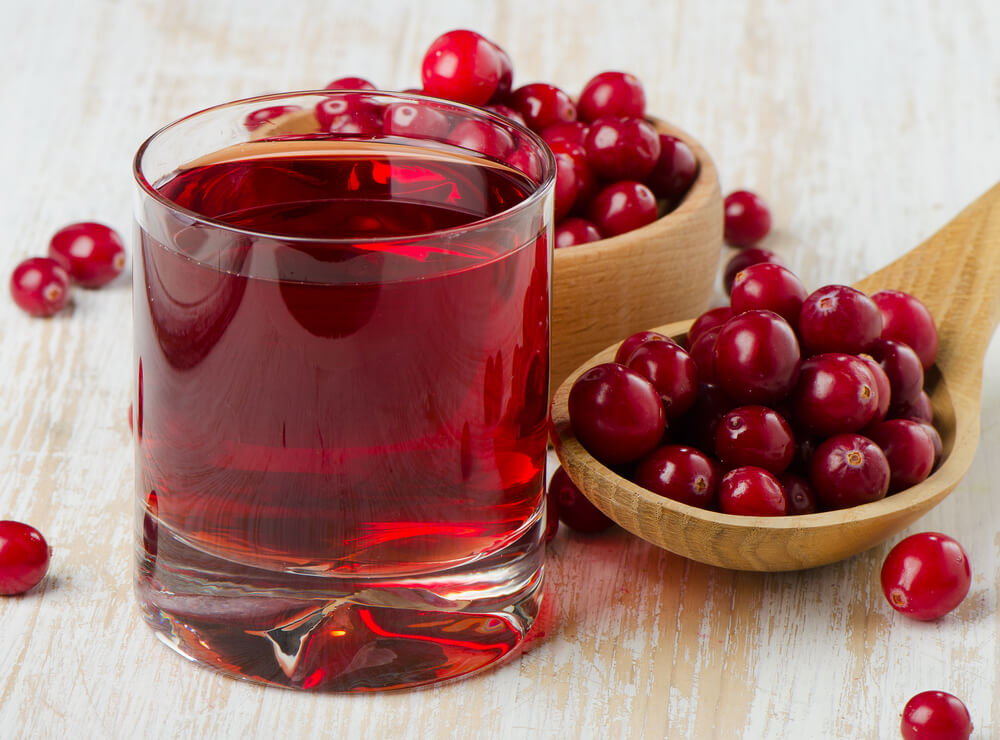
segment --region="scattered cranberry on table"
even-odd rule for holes
[[[55,233],[50,241],[48,252],[49,257],[57,261],[69,274],[74,283],[86,288],[95,288],[103,286],[117,277],[124,268],[126,260],[125,246],[117,232],[106,225],[94,222],[79,222],[64,227]]]
[[[41,581],[47,571],[50,558],[50,549],[44,538],[34,527],[17,521],[5,520],[0,522],[0,595],[14,595],[24,593]]]
[[[40,317],[49,317],[60,311],[68,304],[70,297],[70,277],[64,268],[55,260],[45,257],[34,257],[23,261],[16,266],[11,276],[10,285],[11,294],[16,304],[31,316]]]
[[[881,584],[883,592],[890,605],[898,612],[915,619],[928,621],[940,618],[955,609],[966,597],[971,585],[971,570],[966,553],[957,541],[946,535],[934,532],[923,532],[909,536],[895,545],[884,560],[881,572]]]
[[[564,469],[559,466],[551,478],[547,495],[556,502],[554,506],[558,513],[559,520],[575,531],[583,533],[594,533],[602,531],[612,526],[613,522],[586,498],[579,489],[572,481]]]
[[[771,230],[771,214],[765,202],[752,191],[740,190],[731,193],[724,198],[724,241],[731,246],[741,248],[757,245]]]
[[[952,694],[941,691],[924,691],[912,697],[906,704],[903,710],[901,720],[901,733],[904,740],[966,740],[971,736],[973,728],[971,717],[964,703]]]

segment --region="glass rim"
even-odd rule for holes
[[[175,213],[182,214],[193,221],[247,237],[285,242],[340,245],[375,243],[395,244],[439,237],[450,237],[487,227],[504,221],[532,208],[553,189],[556,176],[556,162],[553,153],[538,134],[515,121],[479,107],[419,94],[377,90],[333,90],[321,89],[273,93],[242,98],[204,108],[181,117],[162,126],[144,140],[133,157],[133,178],[143,194]],[[412,234],[383,237],[305,237],[241,228],[182,206],[160,193],[146,177],[142,169],[142,160],[149,147],[164,134],[194,119],[224,110],[248,105],[313,97],[332,97],[361,93],[370,96],[391,98],[401,102],[412,101],[427,101],[479,119],[483,119],[513,130],[526,137],[539,149],[543,166],[543,176],[528,196],[514,205],[495,214],[456,226]],[[371,138],[357,137],[355,141],[378,141]],[[401,142],[408,137],[388,137]],[[533,184],[533,178],[522,172]],[[433,139],[439,143],[448,143],[438,139]],[[497,162],[482,155],[489,161]]]

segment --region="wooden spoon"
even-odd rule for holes
[[[879,501],[839,511],[784,517],[743,517],[698,509],[656,495],[620,477],[590,456],[573,435],[566,408],[569,391],[576,378],[593,365],[612,360],[617,344],[596,355],[567,378],[555,393],[552,409],[552,437],[556,452],[569,477],[598,508],[626,529],[660,547],[698,561],[732,569],[762,571],[796,570],[834,562],[871,548],[918,519],[953,490],[970,467],[978,440],[983,359],[1000,314],[1000,183],[979,198],[931,238],[892,263],[857,283],[856,287],[870,294],[882,289],[900,289],[921,298],[935,318],[940,336],[936,364],[926,374],[925,388],[931,396],[937,428],[943,439],[944,453],[940,467],[924,482]],[[668,324],[656,330],[674,337],[684,335],[691,321]]]

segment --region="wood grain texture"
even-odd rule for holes
[[[140,620],[131,596],[132,461],[126,416],[130,387],[130,302],[125,278],[102,291],[77,293],[74,310],[48,322],[31,320],[0,299],[0,516],[31,521],[55,547],[50,575],[36,591],[0,601],[0,738],[306,737],[328,735],[381,738],[889,738],[897,736],[900,708],[916,692],[936,687],[960,695],[972,711],[978,739],[1000,736],[1000,503],[995,493],[1000,467],[1000,350],[994,341],[984,363],[979,450],[958,489],[912,528],[941,530],[961,540],[973,564],[973,590],[957,611],[937,623],[915,624],[888,609],[877,584],[878,567],[892,541],[846,561],[796,574],[739,573],[690,562],[617,529],[589,539],[561,530],[548,557],[545,633],[516,661],[468,680],[428,690],[371,696],[313,695],[258,688],[199,670],[162,647]],[[774,206],[775,232],[766,240],[809,285],[855,282],[922,241],[997,180],[1000,166],[1000,7],[992,0],[905,3],[690,0],[439,2],[308,0],[302,2],[38,0],[0,5],[0,37],[8,72],[0,77],[4,135],[0,137],[2,252],[8,270],[23,257],[43,252],[50,233],[68,221],[95,217],[130,232],[132,154],[146,136],[170,120],[211,104],[260,92],[319,87],[338,75],[361,74],[390,89],[417,83],[420,55],[445,28],[472,27],[500,42],[514,58],[516,83],[554,79],[573,92],[604,68],[630,70],[645,82],[650,110],[693,134],[713,156],[725,191],[751,186]]]

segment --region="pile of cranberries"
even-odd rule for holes
[[[52,316],[67,306],[70,299],[72,282],[84,288],[96,288],[105,285],[121,273],[126,262],[124,245],[119,235],[112,229],[102,224],[93,222],[82,222],[69,225],[59,230],[50,240],[47,257],[35,257],[24,260],[14,268],[10,282],[10,290],[15,303],[30,315],[40,317]]]

